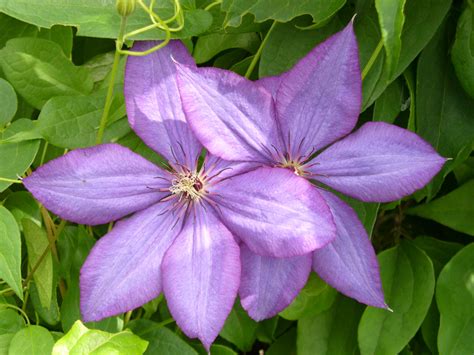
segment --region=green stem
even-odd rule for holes
[[[269,37],[269,36],[276,26],[276,24],[279,22],[275,21],[274,21],[272,25],[266,34],[260,45],[249,66],[244,76],[248,79],[252,73],[255,67],[261,56],[264,47]]]
[[[0,177],[0,181],[2,181],[12,183],[22,183],[22,181],[21,180],[13,179],[6,178]]]
[[[130,320],[132,315],[132,311],[127,311],[129,312],[126,312],[124,317],[123,326],[125,328],[127,324],[128,324]]]
[[[373,52],[367,63],[364,68],[362,72],[362,80],[364,80],[367,75],[368,74],[379,55],[381,50],[383,47],[383,41],[381,38],[380,40]]]
[[[0,308],[8,308],[13,309],[21,313],[25,320],[28,326],[29,325],[31,324],[29,319],[26,313],[20,308],[16,306],[9,304],[0,304]]]
[[[100,124],[96,139],[96,144],[102,143],[102,141],[110,110],[112,102],[116,74],[118,69],[120,58],[120,50],[123,44],[123,38],[125,33],[126,23],[127,17],[123,16],[122,15],[119,33],[116,43],[116,49],[113,62],[112,69],[110,75],[109,84],[104,108],[100,123]]]

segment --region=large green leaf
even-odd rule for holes
[[[18,104],[16,94],[12,86],[4,79],[0,78],[0,108],[1,106],[0,115],[0,128],[9,122],[14,116],[17,110],[17,106]]]
[[[314,273],[311,273],[307,283],[297,296],[287,308],[280,313],[281,317],[291,320],[296,320],[305,317],[316,315],[328,309],[333,303],[338,292],[332,288],[322,280]]]
[[[428,203],[417,206],[407,211],[407,213],[434,220],[439,223],[443,224],[455,230],[474,236],[474,203],[474,180],[470,180],[470,181],[461,186],[448,194],[432,201]]]
[[[9,345],[10,347],[11,340],[14,336],[14,334],[12,333],[8,333],[6,334],[1,334],[0,337],[0,355],[8,355]]]
[[[392,78],[397,67],[402,45],[401,38],[402,31],[405,19],[404,12],[405,0],[375,0],[375,4],[378,14],[382,37],[384,44],[386,55],[387,77]]]
[[[28,261],[29,269],[31,270],[36,266],[43,254],[49,247],[49,241],[45,230],[29,219],[26,218],[22,220],[23,229],[28,255]],[[40,300],[42,306],[48,308],[51,304],[53,288],[53,262],[50,250],[43,259],[42,259],[33,276]]]
[[[169,354],[192,355],[197,355],[198,353],[180,337],[169,329],[153,321],[144,319],[138,319],[129,323],[127,327],[135,334],[148,341],[149,343],[148,347],[145,353],[150,355],[157,354]],[[214,354],[214,353],[211,349],[211,353]]]
[[[441,355],[449,354],[456,355],[469,355],[474,353],[474,343],[472,339],[474,331],[474,243],[471,243],[454,256],[450,262],[443,269],[438,280],[436,292],[436,299],[441,314],[440,327],[438,337],[438,348]]]
[[[393,123],[401,111],[404,96],[403,83],[402,79],[398,79],[393,81],[382,94],[375,102],[373,117],[373,121],[382,121],[384,122]]]
[[[206,62],[211,59],[217,54],[225,50],[233,48],[241,48],[246,50],[251,53],[255,53],[257,50],[261,41],[258,35],[255,33],[227,34],[222,34],[217,33],[199,37],[194,48],[193,56],[198,64]]]
[[[54,42],[45,39],[31,38],[17,38],[8,41],[6,45],[0,52],[0,63],[6,76],[16,90],[20,94],[33,106],[39,109],[52,97],[62,95],[69,95],[88,94],[92,89],[93,83],[88,69],[74,66],[70,60],[66,57],[61,47]]]
[[[474,126],[472,122],[472,110],[474,102],[464,91],[457,80],[449,56],[449,47],[451,38],[448,28],[442,28],[428,46],[423,51],[418,62],[416,99],[417,103],[416,121],[417,133],[430,142],[436,150],[446,157],[455,158],[461,149],[468,144],[472,143],[474,139]]]
[[[307,24],[306,22],[300,23],[301,22],[278,23],[270,34],[263,49],[259,67],[259,76],[262,77],[277,75],[291,68],[297,61],[303,57],[315,46],[343,27],[343,23],[336,17],[327,25],[321,28],[313,30],[301,30],[296,27],[296,23],[303,25]]]
[[[39,147],[39,141],[27,141],[27,142],[0,144],[0,177],[11,179],[16,179],[25,173],[32,163],[35,157]],[[32,129],[33,124],[32,121],[25,119],[15,120],[5,131],[0,132],[0,140],[11,137],[23,131]],[[10,182],[0,181],[0,192],[4,190],[12,184]]]
[[[50,27],[57,24],[78,27],[78,36],[83,36],[107,38],[116,38],[118,34],[120,25],[120,17],[115,7],[115,0],[17,0],[13,1],[5,0],[0,0],[0,11],[26,22],[42,27]],[[185,38],[194,36],[207,30],[213,21],[211,15],[206,11],[189,8],[184,10],[185,27],[181,31],[173,33],[174,38]],[[137,10],[129,16],[126,29],[129,32],[151,24],[151,20],[147,13],[137,6]],[[156,1],[155,11],[165,19],[173,15],[173,1],[167,0],[165,1]],[[164,39],[164,31],[154,29],[132,39]]]
[[[12,214],[15,218],[22,231],[22,220],[25,218],[32,220],[38,224],[41,224],[41,214],[39,205],[30,193],[26,191],[20,191],[9,194],[4,204],[4,205]]]
[[[59,323],[61,318],[56,287],[58,281],[57,278],[57,274],[54,274],[53,284],[54,286],[51,301],[49,305],[43,306],[40,299],[40,295],[37,287],[35,282],[31,282],[29,288],[30,295],[30,299],[35,311],[39,316],[42,320],[48,324],[53,326]]]
[[[19,229],[14,217],[7,209],[0,205],[0,279],[3,279],[15,292],[22,300],[23,294],[21,279],[21,239]]]
[[[468,94],[474,98],[474,8],[471,2],[471,5],[466,7],[458,22],[455,41],[452,48],[451,56],[458,79]]]
[[[86,354],[97,355],[116,354],[139,355],[143,354],[148,346],[148,342],[140,338],[129,331],[125,331],[113,334],[102,331],[88,329],[78,320],[68,333],[56,342],[52,351],[52,355],[75,354]]]
[[[38,28],[26,23],[15,19],[0,12],[0,48],[3,48],[7,41],[13,38],[20,37],[35,37],[38,31]]]
[[[418,237],[414,240],[414,244],[425,252],[430,258],[433,263],[436,278],[437,278],[441,270],[448,261],[462,248],[462,244],[443,241],[435,238],[421,236],[423,237]],[[440,321],[440,315],[435,299],[433,299],[426,317],[423,322],[421,329],[422,335],[425,342],[432,352],[433,353],[437,353],[437,339]]]
[[[393,308],[393,312],[387,310],[369,307],[364,311],[359,325],[358,334],[359,347],[362,355],[371,354],[395,354],[401,351],[416,333],[425,317],[432,300],[435,282],[433,265],[428,256],[411,242],[403,242],[398,246],[385,251],[379,255],[379,259],[382,281],[387,304]]]
[[[94,145],[102,114],[105,102],[106,90],[104,89],[90,95],[70,96],[63,96],[55,97],[47,102],[40,114],[35,131],[43,137],[50,143],[56,146],[66,148],[80,148]],[[121,118],[125,116],[125,107],[123,95],[117,95],[113,99],[107,125],[104,136],[104,141],[108,141],[115,140],[127,134],[130,130],[127,120]]]
[[[14,309],[3,308],[0,302],[0,335],[11,333],[15,333],[21,329],[25,326],[25,322],[23,318],[19,315],[17,311],[13,310]]]
[[[281,22],[287,22],[296,17],[301,15],[308,14],[312,16],[314,25],[322,24],[329,19],[345,4],[346,0],[302,0],[295,2],[290,2],[283,0],[223,0],[222,5],[222,10],[228,13],[225,22],[227,26],[237,27],[241,24],[243,16],[247,14],[253,14],[257,23],[271,19]]]
[[[427,44],[434,35],[441,24],[451,6],[451,0],[418,0],[416,1],[407,1],[404,12],[405,18],[401,40],[402,45],[397,68],[391,78],[395,78],[402,74],[408,66],[416,57]],[[378,79],[373,89],[365,93],[364,102],[364,107],[370,106],[382,93],[390,83],[391,79],[385,65],[384,70],[379,75],[375,75]],[[368,15],[364,14],[364,17],[370,17],[370,12]],[[385,60],[385,54],[380,56]],[[364,44],[360,43],[361,47]]]
[[[256,338],[256,332],[258,324],[250,318],[240,304],[240,302],[236,302],[225,323],[220,335],[225,339],[234,344],[243,351],[250,351]]]
[[[22,355],[50,355],[54,344],[54,340],[50,332],[44,327],[34,325],[30,325],[17,332],[11,340],[9,348],[9,354]]]
[[[474,100],[467,95],[457,80],[449,56],[449,48],[451,39],[449,23],[443,26],[427,47],[423,50],[418,63],[416,97],[416,132],[432,144],[437,151],[445,157],[454,159],[446,163],[442,171],[422,192],[430,199],[437,193],[446,175],[457,165],[466,159],[471,151],[474,138],[474,126],[472,122],[472,107],[474,107]]]
[[[357,329],[364,306],[353,300],[339,294],[331,307],[322,313],[312,316],[301,318],[298,323],[297,349],[299,355],[311,355],[315,354],[322,355],[340,355],[353,354],[357,348]]]

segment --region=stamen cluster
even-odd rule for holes
[[[176,195],[180,195],[180,200],[184,197],[192,200],[196,200],[202,196],[202,192],[203,184],[198,174],[191,172],[184,173],[177,173],[176,178],[172,180],[172,184],[169,189],[171,193]]]

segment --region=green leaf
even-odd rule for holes
[[[454,173],[456,177],[458,184],[462,184],[472,179],[474,179],[474,157],[468,157],[463,163],[456,166],[453,170]]]
[[[39,355],[50,355],[54,344],[54,339],[48,330],[40,326],[31,325],[17,332],[12,339],[10,343],[9,350],[9,355],[32,355],[30,354]]]
[[[455,40],[451,52],[451,56],[458,79],[467,93],[474,98],[474,8],[471,2],[471,4],[467,6],[458,21]]]
[[[448,261],[462,248],[462,244],[443,241],[430,237],[418,237],[413,241],[416,246],[425,251],[433,263],[436,278],[437,278],[441,270]],[[437,340],[440,321],[440,315],[435,299],[433,299],[426,317],[425,318],[421,327],[422,337],[432,353],[437,353]]]
[[[430,258],[433,264],[436,278],[438,276],[442,269],[445,265],[463,246],[459,243],[449,242],[438,239],[431,237],[425,236],[421,236],[413,240],[413,243],[419,248],[425,252]]]
[[[380,267],[382,282],[386,299],[388,305],[393,308],[393,313],[387,310],[369,307],[365,310],[359,323],[358,336],[359,347],[362,355],[371,354],[394,354],[400,352],[416,333],[426,315],[433,297],[435,280],[434,275],[433,265],[428,256],[411,242],[403,241],[399,246],[384,251],[378,256]]]
[[[474,343],[472,340],[472,334],[474,334],[474,309],[473,305],[474,293],[474,243],[471,243],[456,254],[446,266],[442,270],[438,280],[436,291],[436,299],[441,314],[440,327],[438,337],[438,348],[441,355],[447,354],[458,355],[469,355],[474,353]]]
[[[12,214],[4,207],[0,205],[0,279],[3,279],[14,291],[23,300],[23,293],[21,281],[21,239],[18,226]]]
[[[316,354],[323,355],[340,355],[353,354],[357,348],[357,328],[363,311],[365,307],[353,300],[339,294],[330,308],[320,314],[313,316],[301,318],[298,323],[297,331],[298,329],[297,344],[298,354],[303,355],[307,354],[310,355]]]
[[[267,344],[273,343],[273,342],[275,338],[275,334],[277,327],[279,318],[280,317],[276,316],[269,319],[266,319],[258,323],[257,332],[256,334],[257,338],[260,342],[269,343]]]
[[[127,327],[135,334],[148,341],[149,344],[145,354],[169,354],[192,355],[197,355],[198,353],[194,349],[175,333],[169,329],[151,320],[139,319],[130,322]],[[213,355],[215,353],[211,351]]]
[[[68,284],[73,284],[72,280],[79,279],[79,271],[93,246],[96,240],[90,236],[86,231],[84,226],[66,226],[63,230],[58,239],[57,244],[58,252],[61,256],[60,261],[60,276],[66,280]]]
[[[451,6],[452,0],[418,0],[416,1],[407,1],[404,11],[405,19],[401,40],[402,44],[400,55],[397,68],[393,74],[392,79],[398,77],[418,55],[431,39],[434,35],[441,24]],[[364,108],[370,106],[382,93],[391,81],[385,66],[382,73],[373,75],[376,79],[376,83],[371,90],[364,91]],[[381,63],[385,60],[385,53],[379,57]],[[370,14],[364,14],[364,22],[366,17],[371,18]],[[364,46],[364,42],[359,42],[360,46]],[[368,80],[373,74],[369,72]],[[361,60],[362,68],[365,60]],[[373,71],[377,68],[372,68]]]
[[[447,226],[455,230],[474,236],[474,220],[472,217],[474,213],[474,207],[473,203],[474,197],[474,180],[470,180],[470,181],[446,195],[434,200],[429,203],[417,206],[408,210],[407,213],[430,219]]]
[[[39,206],[37,202],[29,192],[25,191],[20,191],[9,194],[3,205],[12,213],[15,218],[22,231],[22,221],[24,218],[28,218],[39,224],[37,225],[41,224],[41,214]]]
[[[215,33],[207,35],[198,38],[193,52],[193,56],[198,64],[206,62],[213,58],[217,54],[227,49],[238,48],[244,49],[250,53],[256,53],[261,42],[259,37],[256,33],[224,34]]]
[[[91,330],[87,328],[78,320],[68,333],[54,344],[52,355],[75,354],[86,354],[97,355],[116,354],[139,355],[144,353],[149,343],[141,339],[129,331],[125,331],[113,334],[97,330]]]
[[[213,355],[237,355],[237,353],[230,348],[226,347],[222,345],[221,345],[216,344],[212,345],[210,349],[210,353]]]
[[[79,0],[60,1],[54,0],[0,0],[0,11],[23,21],[42,27],[50,28],[54,25],[74,26],[78,28],[77,33],[80,36],[107,38],[116,38],[119,32],[120,22],[120,17],[115,7],[115,1]],[[185,27],[181,31],[173,33],[173,38],[185,38],[197,35],[207,30],[212,22],[212,16],[204,10],[190,8],[186,6],[184,10],[184,19]],[[138,5],[136,11],[128,17],[126,32],[130,32],[151,24],[150,17]],[[171,17],[174,13],[172,0],[155,2],[155,12],[164,19]],[[157,28],[142,35],[131,37],[131,39],[164,39],[165,33]]]
[[[72,53],[73,39],[73,32],[71,27],[61,26],[54,26],[49,29],[43,29],[39,28],[37,38],[41,38],[49,40],[59,44],[62,49],[64,54],[70,59]]]
[[[296,327],[290,327],[284,334],[277,338],[273,345],[272,343],[265,353],[267,355],[281,355],[296,354],[296,338],[297,336],[296,331]]]
[[[307,22],[295,21],[288,23],[278,23],[270,34],[263,49],[259,65],[259,77],[263,77],[281,74],[281,73],[290,69],[297,61],[303,57],[318,44],[342,28],[344,25],[336,16],[330,23],[321,28],[313,30],[303,30],[299,29],[294,25],[299,24],[303,26],[308,24]]]
[[[0,115],[0,128],[12,120],[15,115],[17,108],[18,103],[16,94],[12,86],[4,79],[0,78],[0,108],[1,106]]]
[[[375,102],[373,117],[373,121],[380,121],[389,123],[393,123],[401,111],[404,98],[404,87],[402,79],[398,79],[393,81],[382,94]]]
[[[0,144],[0,161],[2,162],[0,165],[0,177],[11,179],[18,179],[18,176],[23,175],[33,162],[39,147],[39,141],[29,141],[27,142],[4,144]],[[15,121],[2,132],[0,132],[0,140],[10,137],[21,131],[32,129],[33,121],[26,119],[20,119]],[[12,184],[12,182],[0,181],[0,192],[4,190]]]
[[[404,14],[405,0],[375,0],[375,4],[378,14],[381,32],[386,54],[386,61],[385,61],[388,78],[392,78],[397,67],[402,45],[401,36],[405,18]]]
[[[328,309],[333,303],[337,294],[337,292],[327,284],[314,273],[311,273],[307,283],[290,305],[284,310],[280,314],[281,317],[291,320],[296,320],[305,317],[318,314]]]
[[[105,89],[89,95],[73,96],[61,96],[55,97],[48,101],[40,113],[35,131],[39,133],[50,143],[56,146],[64,148],[81,148],[94,145],[102,114],[105,101],[106,91]],[[106,130],[104,136],[104,141],[108,141],[115,140],[127,134],[130,130],[127,120],[121,118],[125,116],[125,105],[123,95],[115,95],[112,102]]]
[[[0,337],[0,355],[8,355],[8,351],[10,346],[11,341],[14,336],[14,334],[10,333],[6,334],[1,334]]]
[[[3,48],[8,40],[19,37],[35,37],[39,29],[36,27],[11,17],[3,13],[0,13],[0,48]]]
[[[312,18],[315,25],[322,24],[331,18],[336,12],[342,8],[346,1],[344,0],[301,0],[297,2],[289,2],[282,0],[223,0],[221,7],[223,11],[227,12],[226,19],[226,26],[238,27],[242,21],[242,17],[247,14],[251,14],[255,16],[256,22],[261,22],[272,19],[281,22],[287,22],[296,17],[302,15],[309,14]]]
[[[31,270],[36,266],[43,254],[49,247],[49,241],[45,230],[29,219],[23,219],[22,222],[23,229],[28,255],[28,261],[29,269]],[[48,308],[51,304],[53,288],[53,262],[51,253],[49,250],[37,268],[33,276],[38,292],[40,300],[42,306]]]
[[[55,325],[59,323],[61,318],[60,313],[57,297],[56,287],[57,283],[57,275],[54,275],[53,283],[54,287],[53,289],[51,302],[45,308],[41,303],[39,292],[35,282],[31,282],[29,287],[30,295],[30,299],[35,311],[43,321],[50,325]]]
[[[11,333],[15,333],[24,327],[25,327],[25,322],[23,318],[15,311],[13,309],[3,308],[0,303],[0,335]]]
[[[8,41],[6,45],[0,52],[0,63],[4,71],[6,76],[17,92],[23,96],[29,104],[37,108],[41,109],[48,99],[61,95],[69,95],[88,94],[92,89],[93,83],[88,69],[74,66],[70,60],[66,57],[61,47],[54,42],[45,39],[25,38],[18,38]]]
[[[449,59],[449,54],[450,37],[447,29],[441,28],[439,32],[422,53],[418,62],[416,99],[417,103],[416,121],[417,133],[430,142],[439,153],[447,157],[455,158],[462,148],[474,141],[474,126],[472,122],[472,109],[474,102],[463,90],[456,79],[452,65]]]
[[[220,336],[237,346],[241,351],[250,351],[256,338],[256,331],[259,324],[250,318],[240,304],[240,302],[236,302],[226,321],[222,330],[221,331]]]

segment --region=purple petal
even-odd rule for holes
[[[189,65],[194,65],[194,61],[180,41],[171,41],[167,46],[144,57],[128,56],[125,74],[124,90],[129,123],[140,138],[150,147],[165,157],[178,169],[180,164],[194,170],[201,150],[201,146],[196,139],[187,125],[181,103],[176,80],[176,68],[173,60]],[[155,46],[158,42],[135,42],[134,50],[142,51]]]
[[[95,321],[134,309],[158,296],[162,289],[161,263],[164,255],[181,229],[181,225],[177,222],[175,214],[169,211],[172,201],[165,203],[160,203],[137,213],[125,221],[118,222],[114,228],[97,242],[88,257],[81,270],[80,282],[81,294],[81,313],[85,321]]]
[[[281,83],[283,79],[283,78],[282,74],[278,76],[265,77],[256,81],[256,83],[266,89],[272,96],[275,99]]]
[[[163,275],[163,287],[170,311],[179,326],[187,336],[200,339],[208,351],[212,343],[220,332],[233,305],[237,294],[240,278],[240,263],[239,248],[232,235],[213,213],[210,207],[197,206],[188,217],[182,231],[165,256],[162,267]]]
[[[260,86],[232,72],[215,68],[199,68],[177,65],[179,89],[187,119],[197,137],[206,148],[213,154],[227,160],[235,160],[264,162],[273,161],[276,153],[275,149],[281,149],[281,142],[279,130],[275,117],[273,100],[270,94]]]
[[[279,257],[290,257],[298,255],[303,255],[324,246],[335,238],[335,228],[330,211],[321,195],[309,182],[286,169],[264,167],[227,179],[209,188],[210,197],[216,204],[222,220],[227,227],[237,236],[254,252],[260,255]]]
[[[352,208],[333,194],[326,191],[321,191],[333,214],[337,230],[337,236],[335,240],[324,248],[316,250],[313,254],[313,267],[320,277],[330,285],[346,295],[368,305],[383,308],[387,308],[384,298],[380,277],[378,262],[372,245],[365,229]]]
[[[239,293],[243,307],[253,319],[258,321],[273,317],[288,306],[298,294],[306,283],[311,270],[312,258],[311,254],[289,258],[277,258],[261,256],[254,253],[244,245],[241,246],[242,269],[242,278]]]
[[[382,122],[369,122],[362,126],[359,130],[331,146],[314,159],[306,170],[314,174],[313,178],[339,191],[364,201],[386,202],[399,199],[410,194],[426,185],[441,169],[446,159],[440,157],[431,146],[415,134],[407,130]]]
[[[262,163],[250,162],[246,162],[232,161],[224,160],[211,154],[207,154],[205,158],[204,165],[204,170],[207,177],[214,184],[221,180],[237,175],[248,172],[262,166]]]
[[[149,206],[161,199],[169,193],[158,191],[169,186],[170,174],[128,149],[117,144],[104,144],[98,146],[75,150],[44,165],[23,180],[25,187],[47,208],[64,219],[83,224],[93,225],[107,223]]]
[[[347,134],[355,127],[360,110],[362,97],[361,80],[357,43],[351,22],[344,30],[332,36],[314,49],[294,66],[291,70],[283,75],[277,95],[276,103],[277,113],[282,129],[283,136],[287,141],[287,147],[293,157],[304,156],[308,157],[321,148]]]

